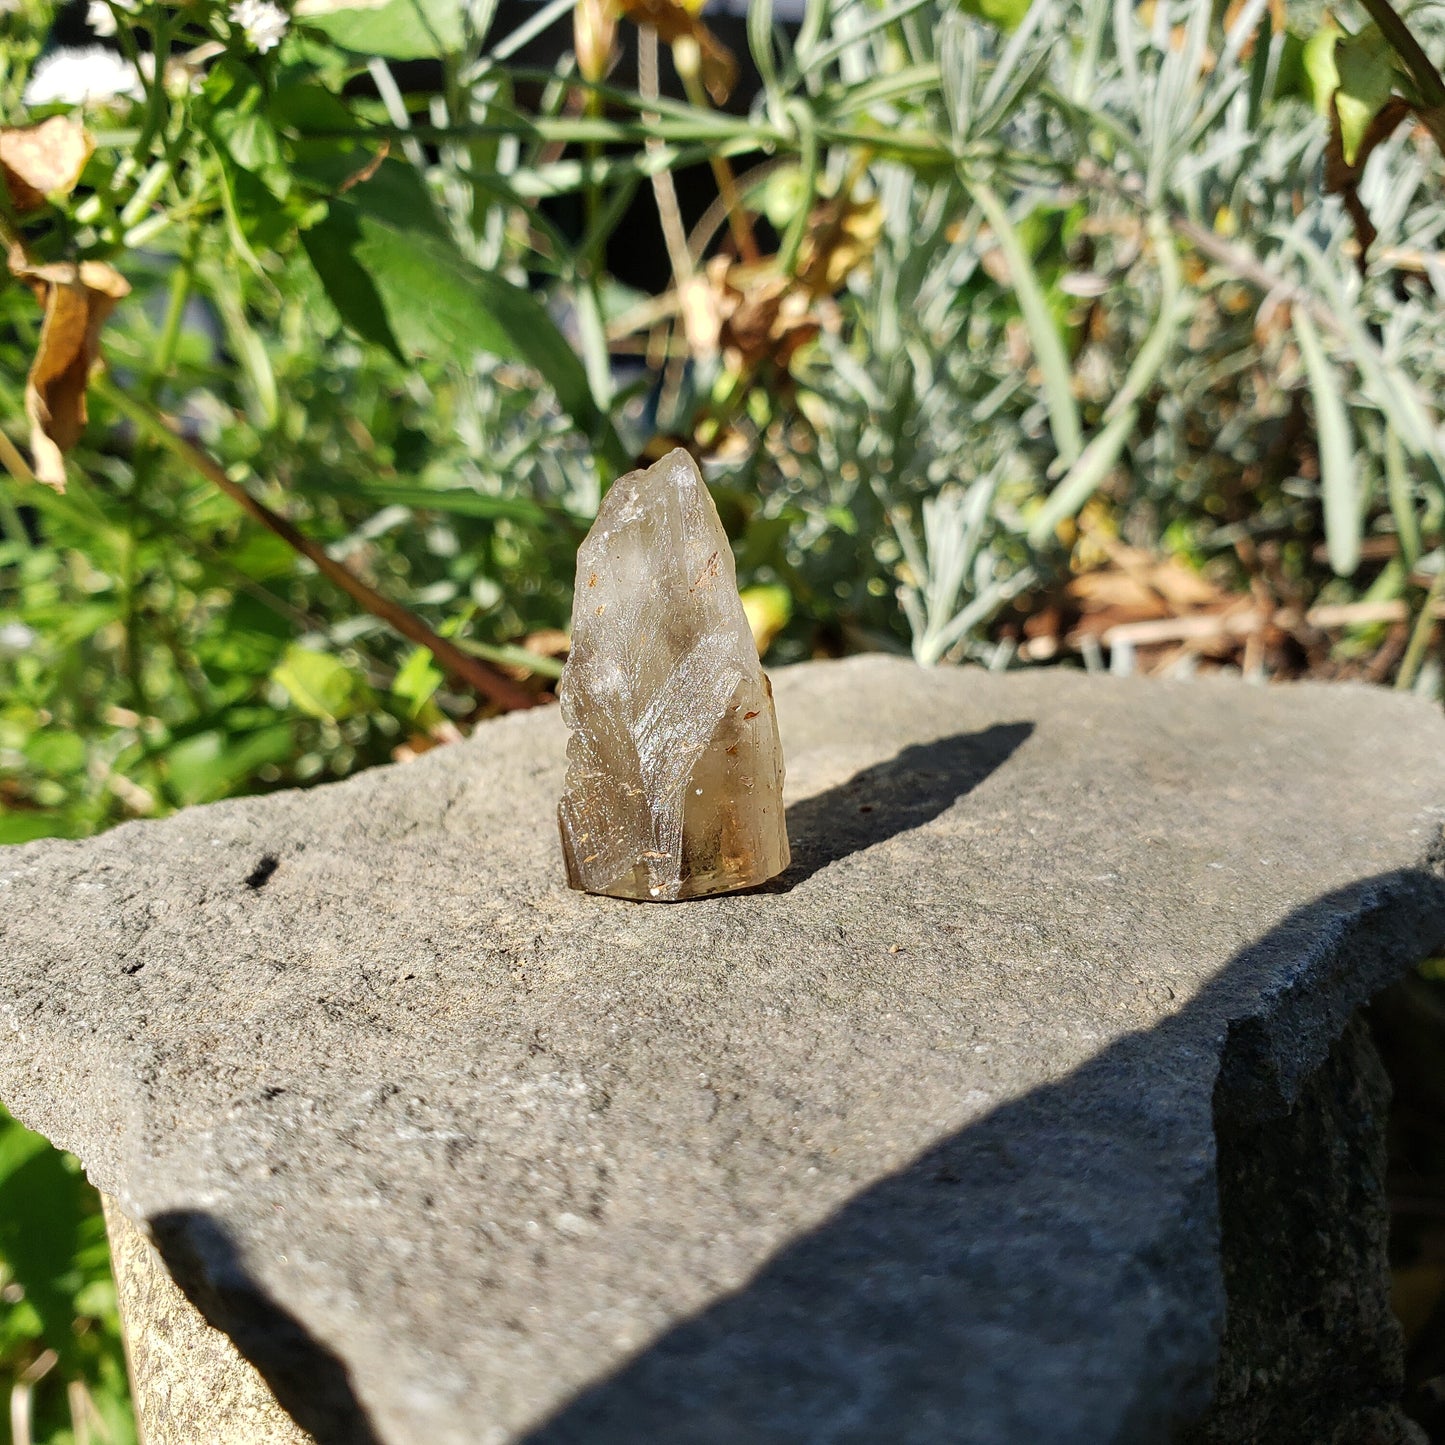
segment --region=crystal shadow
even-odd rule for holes
[[[1331,1162],[1324,1148],[1283,1163],[1269,1179],[1265,1214],[1228,1207],[1239,1183],[1271,1165],[1246,1144],[1262,1110],[1285,1120],[1340,1079],[1332,1038],[1370,994],[1445,945],[1445,877],[1424,866],[1376,876],[1323,895],[1241,950],[1197,997],[1150,1029],[1122,1036],[1071,1073],[1008,1102],[939,1140],[903,1169],[866,1187],[818,1226],[779,1249],[744,1285],[670,1329],[525,1434],[518,1445],[824,1445],[995,1445],[1001,1441],[1054,1445],[1217,1445],[1218,1440],[1363,1440],[1324,1427],[1369,1406],[1398,1424],[1399,1344],[1383,1287],[1386,1205],[1370,1160]],[[1373,1218],[1352,1223],[1340,1248],[1324,1227],[1301,1229],[1326,1167],[1352,1184]],[[1217,1152],[1199,1149],[1198,1122],[1180,1102],[1193,1088],[1207,1110],[1211,1075]],[[1262,1247],[1274,1275],[1243,1278],[1223,1267]],[[1285,1353],[1309,1373],[1255,1376]],[[1322,1297],[1300,1299],[1294,1279],[1334,1282]],[[1258,1423],[1274,1410],[1290,1414],[1267,1433]],[[1367,1300],[1351,1288],[1373,1278],[1380,1285]],[[1213,1394],[1222,1413],[1201,1421]],[[1292,984],[1259,994],[1292,972]],[[1343,1258],[1355,1278],[1335,1274]]]
[[[931,742],[906,747],[892,759],[863,769],[845,782],[787,808],[786,816],[793,863],[780,875],[754,892],[787,892],[831,864],[934,820],[1003,765],[1035,729],[1030,721],[995,725],[977,732],[950,735]]]

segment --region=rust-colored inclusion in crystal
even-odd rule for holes
[[[783,761],[771,692],[739,599],[732,552],[711,498],[693,459],[679,448],[652,467],[623,476],[608,491],[579,554],[570,652],[559,689],[563,718],[571,730],[566,785],[558,817],[570,887],[629,899],[670,901],[752,887],[784,871],[790,859],[782,801]]]

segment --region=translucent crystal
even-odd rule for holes
[[[732,550],[694,460],[679,448],[652,467],[623,476],[608,491],[579,553],[570,653],[559,688],[563,718],[571,730],[568,772],[559,817],[569,885],[585,891],[641,900],[674,900],[752,887],[783,871],[790,859],[782,801],[783,761],[770,685],[762,670],[738,594]]]

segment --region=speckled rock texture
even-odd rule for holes
[[[323,1445],[618,1445],[656,1438],[677,1445],[1158,1443],[1205,1414],[1220,1364],[1226,1300],[1215,1129],[1298,1112],[1359,1003],[1445,942],[1445,721],[1428,705],[1369,689],[1126,682],[1055,672],[995,676],[874,657],[781,670],[774,678],[788,773],[793,865],[765,889],[667,906],[584,896],[565,887],[555,822],[566,735],[555,709],[487,724],[467,743],[331,787],[218,805],[76,842],[0,851],[0,1098],[66,1148],[151,1236],[183,1289]]]
[[[1226,1328],[1211,1409],[1205,1418],[1176,1438],[1179,1445],[1428,1445],[1426,1438],[1397,1408],[1402,1382],[1401,1334],[1389,1304],[1387,1265],[1389,1213],[1384,1189],[1389,1082],[1363,1017],[1355,1018],[1287,1110],[1259,1112],[1223,1101],[1216,1111],[1224,1269],[1227,1293]]]
[[[106,1218],[141,1442],[153,1445],[311,1445],[312,1439],[280,1405],[262,1377],[240,1354],[229,1336],[211,1326],[178,1286],[143,1229],[107,1200]]]

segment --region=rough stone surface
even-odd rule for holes
[[[569,883],[590,892],[645,901],[675,901],[756,886],[781,873],[791,861],[783,807],[784,766],[773,700],[738,593],[732,550],[696,463],[686,451],[677,448],[653,466],[621,477],[610,489],[578,554],[570,652],[559,689],[562,717],[572,731],[559,819]]]
[[[320,1441],[429,1445],[598,1442],[1158,1442],[1203,1411],[1212,1389],[1224,1316],[1214,1119],[1217,1106],[1263,1118],[1291,1107],[1369,993],[1445,941],[1439,838],[1445,815],[1445,722],[1429,707],[1376,690],[1130,682],[1065,674],[983,675],[867,658],[784,670],[774,679],[790,775],[793,866],[769,888],[664,909],[570,892],[563,880],[553,816],[564,768],[565,730],[556,711],[506,718],[455,747],[325,789],[222,804],[79,843],[42,843],[0,853],[0,1097],[67,1148],[152,1234],[176,1277]]]
[[[105,1213],[141,1440],[147,1445],[191,1445],[210,1441],[220,1445],[314,1445],[311,1437],[282,1409],[263,1378],[239,1353],[228,1336],[211,1326],[175,1283],[155,1248],[139,1226],[107,1199]]]
[[[1389,1081],[1363,1018],[1356,1017],[1321,1066],[1304,1082],[1291,1108],[1260,1114],[1222,1096],[1216,1115],[1227,1324],[1209,1417],[1179,1438],[1180,1445],[1428,1445],[1424,1434],[1397,1409],[1403,1381],[1401,1329],[1389,1306],[1385,1128],[1390,1098]]]

